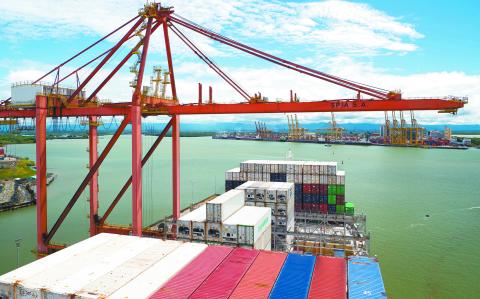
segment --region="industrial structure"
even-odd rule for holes
[[[331,75],[272,55],[214,32],[176,14],[172,8],[153,3],[144,6],[137,15],[116,29],[54,68],[41,77],[27,84],[12,87],[12,97],[0,102],[0,118],[13,121],[17,119],[34,118],[36,134],[37,248],[39,254],[46,254],[64,247],[52,242],[56,233],[81,195],[88,186],[90,195],[90,234],[94,235],[100,232],[109,232],[139,236],[150,233],[142,227],[142,167],[149,159],[169,130],[172,129],[172,160],[173,220],[178,219],[180,212],[180,144],[179,125],[181,115],[205,114],[335,112],[439,110],[454,113],[466,103],[465,98],[403,98],[400,91],[390,91]],[[179,29],[185,28],[226,45],[291,70],[350,89],[356,93],[357,97],[317,101],[301,101],[291,95],[290,102],[270,102],[258,92],[252,96],[243,89],[213,62]],[[46,146],[46,121],[48,117],[58,119],[65,117],[88,117],[89,129],[89,172],[52,226],[47,227]],[[181,104],[177,92],[170,40],[172,32],[203,61],[245,99],[242,103],[214,103],[210,87],[208,103],[202,101],[202,84],[198,85],[199,91],[198,102],[191,104]],[[105,203],[108,207],[104,215],[98,213],[98,170],[128,124],[132,127],[131,139],[132,167],[131,175],[111,203]],[[132,98],[128,100],[117,99],[113,102],[103,102],[97,97],[98,93],[133,56],[136,62],[130,69],[134,77],[130,84],[134,90]],[[161,78],[159,69],[152,80],[153,88],[144,88],[143,81],[151,37],[158,29],[162,32],[165,44],[168,68]],[[171,119],[142,158],[142,117],[168,115]],[[128,227],[107,225],[107,218],[130,186],[132,186],[132,225]],[[124,28],[128,30],[115,45],[61,78],[60,72],[73,66],[71,62]],[[97,141],[98,118],[104,116],[118,116],[124,118],[102,152],[98,154]],[[140,39],[114,69],[106,75],[98,86],[91,85],[92,78],[99,78],[105,65],[130,39]],[[78,77],[78,71],[99,60],[90,74],[82,80]],[[77,78],[77,87],[69,89],[61,86],[62,82],[73,75]],[[55,75],[55,81],[50,85],[39,83],[49,75]],[[166,98],[164,90],[168,86],[171,90],[172,98]],[[88,85],[92,91],[88,94],[85,89]]]

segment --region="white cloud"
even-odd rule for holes
[[[480,118],[480,75],[470,75],[460,72],[443,72],[394,75],[386,69],[378,69],[369,64],[360,63],[352,58],[352,54],[373,55],[387,51],[401,53],[416,50],[415,39],[423,37],[413,26],[367,5],[343,1],[321,1],[302,3],[255,1],[219,1],[176,0],[171,2],[179,14],[229,36],[248,41],[262,39],[255,44],[272,43],[279,47],[273,51],[280,53],[288,46],[303,52],[312,48],[316,55],[296,55],[295,61],[312,65],[335,75],[392,89],[401,88],[405,96],[423,96],[470,95],[471,102],[454,117],[428,112],[416,113],[420,123],[454,122],[459,123],[477,123]],[[49,34],[49,38],[66,38],[72,34],[105,34],[135,14],[145,1],[117,1],[111,0],[95,2],[69,0],[60,2],[48,0],[38,1],[26,0],[20,5],[14,1],[0,1],[0,22],[3,26],[3,32],[19,38],[40,37]],[[241,67],[222,67],[251,94],[260,91],[271,100],[288,100],[290,88],[296,90],[302,100],[317,100],[353,97],[353,92],[319,80],[273,66],[252,63]],[[236,93],[203,63],[191,62],[192,54],[183,47],[178,47],[179,41],[174,38],[174,61],[179,95],[183,103],[197,101],[197,82],[204,82],[204,98],[206,98],[208,85],[214,86],[214,100],[221,102],[237,102],[243,99]],[[9,70],[1,88],[0,95],[7,96],[7,83],[20,80],[32,80],[53,66],[45,63],[28,61],[12,62],[8,65],[0,61],[0,67]],[[128,101],[132,93],[127,84],[132,77],[125,69],[98,95],[105,98]],[[188,35],[208,55],[221,59],[226,55],[232,56],[237,55],[195,34]],[[340,114],[336,117],[341,122],[382,121],[383,113]],[[258,116],[231,115],[227,116],[198,116],[184,117],[190,121],[241,121]],[[330,119],[328,114],[299,114],[300,121],[307,122]],[[163,52],[162,34],[157,34],[152,41],[153,48],[158,52]],[[285,122],[284,115],[257,115],[264,119]],[[91,91],[112,65],[108,65],[86,90]],[[337,52],[329,57],[329,49],[342,49],[343,53]],[[67,72],[72,68],[65,68],[62,72]],[[80,75],[85,78],[86,70]],[[50,16],[45,23],[45,15]],[[162,58],[162,66],[166,65]]]
[[[406,52],[416,50],[416,45],[409,41],[423,37],[411,25],[367,5],[344,1],[320,1],[301,3],[259,0],[249,1],[230,1],[212,0],[207,2],[199,0],[173,0],[168,2],[175,6],[175,10],[181,15],[209,28],[239,39],[267,39],[279,42],[298,45],[311,45],[319,48],[364,55],[383,51]],[[20,5],[16,0],[2,0],[0,4],[0,22],[4,36],[11,39],[26,38],[61,38],[65,39],[74,34],[87,35],[104,35],[135,15],[145,1],[139,0],[119,1],[121,0],[86,1],[66,0],[62,1],[46,0],[23,0]],[[209,47],[211,41],[202,44],[211,55],[222,54]]]

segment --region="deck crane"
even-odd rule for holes
[[[34,102],[29,105],[18,105],[13,97],[0,101],[0,118],[35,118],[36,136],[37,200],[36,204],[37,218],[37,249],[39,254],[45,254],[63,247],[53,243],[54,236],[86,188],[90,190],[90,234],[94,235],[100,232],[113,232],[139,236],[153,234],[142,227],[142,168],[148,161],[170,129],[172,138],[172,204],[173,218],[178,219],[180,210],[180,116],[187,115],[261,113],[342,112],[432,110],[454,113],[467,103],[467,99],[457,97],[435,98],[404,98],[400,91],[380,88],[346,79],[304,66],[265,52],[227,37],[197,24],[175,13],[173,7],[163,6],[159,3],[148,3],[132,18],[114,30],[59,64],[30,84],[37,84],[51,74],[56,74],[55,87],[34,96]],[[208,57],[179,29],[189,30],[233,48],[293,71],[355,91],[357,97],[311,101],[302,101],[292,96],[290,101],[269,102],[258,92],[253,96],[234,81],[215,63]],[[89,121],[89,170],[61,213],[50,227],[47,220],[47,199],[46,176],[47,172],[46,141],[46,120],[50,117],[87,117]],[[174,34],[243,98],[243,102],[229,103],[213,103],[211,92],[207,103],[187,101],[192,104],[181,103],[177,92],[170,40],[170,33]],[[127,126],[131,124],[131,174],[114,199],[107,203],[105,213],[101,216],[98,206],[98,170]],[[161,30],[167,58],[169,86],[172,94],[171,100],[143,95],[143,78],[151,36]],[[133,55],[141,60],[135,71],[134,90],[131,99],[117,99],[112,102],[100,102],[97,96]],[[155,141],[142,158],[142,117],[168,115],[170,119]],[[123,120],[100,154],[97,145],[98,128],[92,124],[101,116],[122,116]],[[131,186],[131,225],[124,227],[107,223],[107,218]],[[77,86],[64,92],[57,86],[94,63],[96,64]],[[99,44],[122,29],[124,33],[110,49],[98,51],[93,58],[87,58],[85,53],[91,53]],[[105,71],[105,66],[122,48],[129,47],[129,51],[113,69],[107,72],[105,77],[99,78]],[[79,56],[87,61],[79,66],[73,64]],[[127,41],[143,36],[131,46]],[[60,69],[70,71],[60,78]],[[93,90],[86,95],[87,85]],[[91,82],[101,82],[95,85]]]

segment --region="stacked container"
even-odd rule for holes
[[[294,228],[294,213],[294,183],[272,182],[265,182],[249,181],[236,188],[245,191],[245,205],[248,206],[267,207],[271,209],[272,238],[272,247],[276,250],[284,250],[289,242],[287,239],[287,231],[292,231]]]
[[[294,211],[299,212],[303,211],[317,213],[346,214],[345,203],[345,171],[338,171],[336,162],[300,161],[251,160],[241,162],[240,168],[232,169],[226,172],[226,190],[234,189],[241,183],[247,181],[278,182],[287,182],[294,183]],[[246,205],[264,206],[273,207],[265,198],[267,194],[260,193],[249,196]],[[348,210],[351,214],[352,209]]]
[[[193,240],[205,240],[205,236],[206,210],[206,205],[203,205],[198,208],[180,217],[177,221],[177,239]]]
[[[249,248],[270,250],[271,244],[270,244],[272,228],[271,223],[271,213],[270,209],[263,207],[258,207],[244,206],[240,210],[224,221],[223,220],[222,239],[224,244],[230,243],[230,244]]]
[[[212,242],[222,242],[222,222],[225,220],[244,206],[244,190],[231,190],[223,194],[210,201],[206,205],[206,218],[207,222],[206,227],[207,236],[206,237],[207,241]]]

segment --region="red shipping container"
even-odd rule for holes
[[[303,188],[302,186],[303,190],[302,189],[303,193],[307,193],[309,194],[311,193],[312,185],[310,184],[303,184]]]
[[[325,184],[321,184],[320,187],[320,195],[328,195],[328,185]]]
[[[345,299],[346,297],[347,284],[346,269],[346,263],[345,259],[341,258],[322,256],[318,256],[316,259],[314,271],[311,282],[308,299]]]
[[[267,251],[261,251],[248,271],[242,279],[230,297],[230,299],[245,299],[243,298],[253,299],[268,298],[271,290],[274,285],[278,275],[282,267],[287,255],[286,253]]]
[[[320,212],[326,214],[328,211],[328,204],[320,204]]]
[[[208,298],[211,299],[224,299],[228,298],[237,285],[254,261],[259,252],[260,251],[242,248],[235,248],[230,254],[211,274],[193,294],[188,298],[195,299],[195,298],[202,299]]]
[[[313,184],[312,187],[312,193],[315,194],[319,194],[320,192],[320,185],[318,184]]]
[[[184,268],[172,278],[162,287],[149,298],[173,298],[171,299],[180,298],[187,298],[197,289],[228,255],[232,252],[233,248],[225,246],[209,246],[198,256]]]

